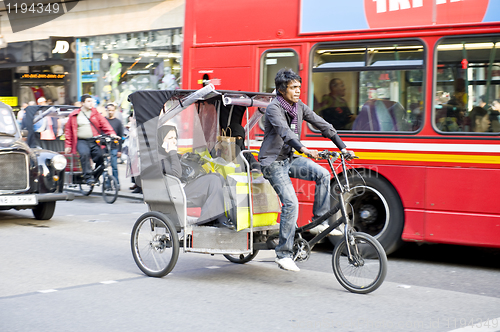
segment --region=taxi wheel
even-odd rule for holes
[[[40,203],[34,208],[32,210],[34,217],[38,220],[50,220],[53,215],[55,210],[56,202],[54,201],[52,202],[44,202]]]

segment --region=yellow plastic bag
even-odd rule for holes
[[[276,224],[281,205],[278,197],[274,190],[268,181],[265,180],[260,183],[252,183],[252,192],[257,195],[252,195],[253,211],[253,227],[271,226]],[[236,220],[237,230],[239,231],[250,227],[250,216],[249,201],[248,180],[247,173],[237,173],[231,174],[227,177],[231,194],[236,211]]]

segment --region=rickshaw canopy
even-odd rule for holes
[[[180,146],[190,144],[197,148],[204,147],[210,150],[221,131],[233,123],[243,124],[245,114],[247,115],[245,132],[249,140],[249,132],[264,113],[267,106],[275,95],[268,93],[217,90],[210,84],[199,90],[147,90],[134,92],[128,97],[134,108],[135,127],[131,131],[131,144],[133,154],[140,155],[140,163],[136,161],[136,165],[132,165],[132,175],[136,176],[144,170],[149,168],[158,161],[157,136],[158,128],[167,123],[176,123],[179,133]],[[258,107],[250,120],[246,112],[248,107]],[[134,156],[130,160],[134,164]]]
[[[200,164],[218,159],[214,154],[214,148],[219,135],[231,124],[247,125],[246,136],[248,140],[251,126],[255,125],[274,96],[273,94],[235,91],[218,91],[210,84],[199,90],[182,90],[138,91],[131,94],[128,99],[133,104],[134,111],[131,129],[129,135],[129,157],[131,176],[140,176],[145,202],[147,202],[152,210],[160,211],[179,218],[178,226],[185,217],[186,200],[179,179],[165,174],[165,165],[167,155],[164,143],[167,131],[175,130],[176,148],[180,156],[193,156],[201,160]],[[247,107],[258,107],[250,121]]]

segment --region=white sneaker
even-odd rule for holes
[[[281,269],[287,270],[290,271],[299,272],[300,270],[292,259],[288,257],[284,258],[280,258],[282,259],[276,258],[275,261]]]
[[[309,230],[310,233],[314,235],[316,235],[320,233],[325,230],[328,226],[322,223],[315,227]]]
[[[322,223],[308,231],[312,234],[315,235],[316,235],[322,232],[327,228],[329,227],[329,225],[324,223]],[[336,229],[334,229],[329,233],[329,237],[330,235],[333,236],[341,235],[343,234],[340,230]]]

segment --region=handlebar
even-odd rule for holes
[[[118,138],[113,138],[109,135],[105,134],[101,134],[93,137],[98,144],[99,144],[102,139],[105,142],[103,143],[108,143],[112,141],[110,140],[114,140],[113,142],[116,144],[118,144],[119,140],[121,140],[121,138],[117,139]]]
[[[348,153],[344,153],[332,151],[325,150],[320,152],[319,153],[319,159],[331,159],[329,158],[336,159],[348,160],[353,159],[359,159],[359,157],[357,156],[352,156]],[[308,157],[311,157],[309,154]]]

